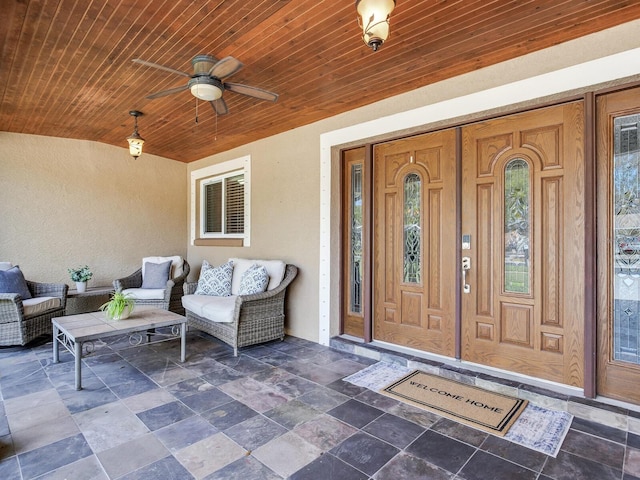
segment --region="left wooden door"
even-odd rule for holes
[[[373,155],[374,172],[373,277],[373,331],[375,339],[399,345],[448,356],[455,356],[456,234],[456,130],[451,129],[377,145]]]

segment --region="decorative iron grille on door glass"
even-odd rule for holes
[[[614,118],[614,126],[613,207],[614,211],[613,230],[613,284],[614,295],[613,355],[615,360],[640,364],[640,158],[638,140],[638,131],[640,116],[636,114]]]
[[[362,283],[363,273],[362,269],[363,239],[363,207],[362,186],[363,180],[361,164],[352,165],[351,177],[352,181],[351,190],[351,250],[350,267],[351,303],[350,308],[352,313],[362,313]]]
[[[420,178],[417,174],[413,173],[405,176],[404,187],[404,226],[403,230],[404,234],[403,242],[404,246],[404,257],[403,280],[407,283],[421,283],[421,182]]]
[[[524,159],[516,158],[508,162],[505,168],[504,179],[504,268],[503,276],[505,293],[530,293],[530,264],[529,259],[530,249],[530,172],[529,165]]]

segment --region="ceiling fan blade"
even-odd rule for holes
[[[166,96],[186,90],[189,88],[188,85],[182,85],[184,86],[177,87],[170,89],[158,92],[151,94],[146,97],[148,99],[154,99]]]
[[[224,88],[233,92],[252,97],[264,100],[275,102],[278,98],[278,94],[256,87],[241,84],[233,83],[224,83]]]
[[[209,75],[216,77],[220,79],[224,78],[233,74],[240,70],[244,65],[243,63],[231,56],[228,56],[218,61],[209,71]]]
[[[147,66],[163,70],[168,72],[173,73],[180,75],[185,76],[190,78],[192,76],[189,74],[181,71],[168,67],[139,59],[134,59],[132,60],[134,63],[138,63]]]
[[[210,102],[213,108],[217,115],[224,115],[228,113],[228,108],[226,103],[222,97],[218,99]]]

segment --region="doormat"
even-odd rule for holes
[[[494,392],[416,370],[382,389],[382,393],[402,400],[407,403],[433,412],[498,436],[504,436],[515,421],[529,403],[525,400]]]
[[[509,441],[550,456],[556,457],[569,430],[574,416],[567,412],[548,409],[529,403],[522,414],[518,418],[503,438]],[[345,378],[344,381],[378,392],[391,383],[397,381],[414,370],[397,364],[383,362],[377,362]]]

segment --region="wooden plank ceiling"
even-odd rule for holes
[[[128,110],[140,109],[139,132],[146,140],[144,151],[182,162],[189,162],[435,82],[639,18],[640,4],[637,0],[398,0],[391,19],[391,37],[376,54],[363,45],[352,0],[4,0],[0,4],[0,131],[92,140],[126,148],[126,138],[134,129]],[[199,102],[187,91],[149,101],[145,95],[185,84],[187,78],[131,62],[135,57],[191,73],[191,58],[197,54],[210,54],[220,58],[231,54],[245,64],[243,69],[225,80],[264,88],[281,95],[276,104],[225,91],[229,114],[217,117],[208,103]]]

